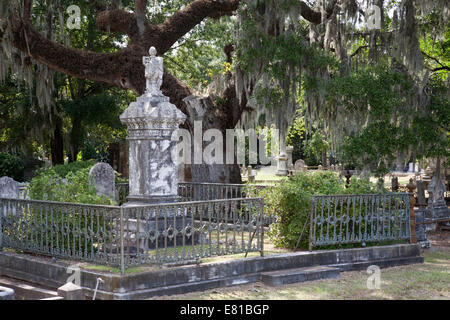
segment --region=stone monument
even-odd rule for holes
[[[284,153],[280,153],[278,157],[277,158],[277,168],[276,175],[279,176],[287,176],[288,174],[288,156]]]
[[[89,183],[96,187],[97,195],[101,195],[111,199],[117,200],[116,190],[115,185],[115,172],[113,168],[109,164],[105,163],[98,163],[92,167],[89,173]]]
[[[19,186],[19,182],[17,182],[11,178],[5,176],[5,177],[0,178],[0,198],[6,198],[15,199],[19,198],[19,192],[20,194]]]
[[[448,218],[450,215],[450,211],[447,207],[444,196],[445,192],[445,185],[443,181],[439,170],[437,169],[434,174],[431,181],[428,186],[427,190],[429,194],[428,204],[427,208],[431,213],[432,219],[437,219]]]
[[[137,98],[137,102],[132,102],[119,119],[127,126],[129,146],[129,191],[128,202],[123,205],[127,207],[141,206],[147,204],[173,203],[182,199],[178,194],[178,165],[174,160],[172,153],[176,151],[176,141],[171,141],[172,135],[187,118],[174,104],[170,103],[169,98],[162,93],[160,89],[163,77],[163,58],[156,56],[156,48],[150,47],[148,56],[143,57],[143,63],[145,67],[146,87],[145,93]],[[138,244],[133,237],[135,233],[158,229],[162,232],[167,231],[162,223],[157,223],[156,219],[152,214],[145,224],[132,219],[127,220],[127,232],[131,233],[127,245],[131,248],[135,247],[137,251],[146,250],[155,246],[155,242],[146,244],[142,238]],[[177,215],[175,219],[176,212],[167,212],[167,228],[173,228],[175,220],[178,229],[182,224],[182,217]],[[183,237],[181,228],[176,238],[179,244]],[[161,236],[158,241],[160,247],[164,246],[164,240]],[[173,245],[174,239],[168,240],[167,246]],[[187,226],[192,225],[191,219],[185,220]],[[199,238],[198,234],[194,240],[198,243]]]
[[[294,147],[292,146],[287,146],[286,148],[287,158],[288,156],[287,166],[290,171],[292,169],[294,164],[293,163],[293,155]]]
[[[392,177],[391,182],[391,188],[392,192],[398,192],[399,188],[399,184],[398,177]]]
[[[186,118],[185,114],[180,111],[177,107],[169,102],[169,98],[163,95],[160,89],[163,75],[163,58],[156,56],[156,49],[152,46],[149,51],[149,56],[143,58],[143,63],[145,67],[146,87],[145,93],[129,106],[120,117],[121,121],[127,125],[129,136],[129,183],[130,191],[128,199],[130,203],[146,204],[153,203],[166,203],[178,201],[178,169],[172,158],[172,152],[176,147],[176,142],[171,140],[172,134]]]
[[[421,180],[418,180],[417,183],[417,200],[418,198],[417,204],[419,208],[424,208],[426,207],[425,186],[425,181]]]
[[[295,163],[294,167],[295,171],[299,171],[303,172],[306,171],[306,164],[304,160],[300,159],[298,159]]]

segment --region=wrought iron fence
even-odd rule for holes
[[[343,195],[321,196],[313,196],[311,201],[310,222],[310,251],[315,246],[334,245],[338,244],[372,242],[395,240],[403,240],[410,239],[411,234],[410,227],[410,206],[409,204],[410,194],[406,193],[395,193],[397,194],[373,195]]]
[[[207,183],[200,183],[184,182],[186,183],[179,183],[178,194],[185,199],[190,201],[207,200],[227,199],[240,198],[244,198],[248,197],[252,195],[251,190],[259,190],[266,187],[259,185],[233,184]]]
[[[0,248],[3,247],[21,250],[28,252],[47,255],[60,258],[65,258],[112,265],[120,265],[120,253],[106,250],[106,248],[117,247],[120,243],[120,235],[117,231],[120,224],[120,207],[90,205],[17,199],[0,199],[0,215],[1,233]]]
[[[262,255],[263,251],[264,226],[263,221],[263,198],[247,198],[241,199],[217,200],[179,203],[168,205],[154,205],[125,208],[123,213],[124,247],[125,265],[132,265],[163,262],[174,262],[182,260],[193,260],[208,257],[259,251]]]
[[[210,200],[231,199],[238,198],[257,197],[257,191],[265,188],[268,186],[260,185],[234,184],[206,183],[183,182],[185,183],[179,183],[178,188],[178,195],[185,201],[199,201]],[[128,183],[116,183],[116,188],[120,204],[126,203],[126,199],[129,193],[129,187]]]
[[[263,209],[264,205],[263,199],[255,198],[216,200],[128,207],[88,205],[42,201],[0,198],[0,248],[5,247],[60,258],[83,261],[120,267],[122,271],[131,266],[146,264],[157,264],[199,259],[206,257],[259,251],[263,255],[264,221]]]

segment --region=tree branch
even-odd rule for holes
[[[361,51],[363,50],[361,49],[369,48],[369,46],[368,45],[364,45],[359,47],[351,54],[351,57],[353,57],[359,53]]]
[[[26,53],[34,59],[42,63],[55,70],[74,77],[95,81],[107,83],[139,93],[143,91],[143,71],[143,67],[141,62],[142,56],[130,49],[126,48],[114,53],[107,54],[103,53],[97,53],[85,50],[79,50],[65,47],[50,40],[33,29],[31,25],[16,21],[12,31],[13,37],[12,41],[14,46]]]
[[[439,65],[441,66],[437,68],[430,70],[433,72],[441,70],[450,70],[450,67],[445,65],[439,61],[436,57],[431,56],[425,52],[423,51],[420,52],[425,56],[425,57],[434,61]]]
[[[163,23],[158,26],[161,32],[160,46],[157,48],[159,53],[165,53],[176,41],[187,33],[206,18],[218,18],[225,15],[231,15],[238,7],[240,0],[224,0],[220,1],[216,0],[196,0],[181,10],[174,14]]]
[[[145,17],[146,15],[147,9],[147,5],[148,1],[146,0],[136,0],[135,5],[135,12],[137,16],[141,16]]]
[[[134,14],[121,10],[107,10],[99,13],[97,17],[97,25],[100,30],[108,32],[119,32],[124,33],[131,36],[136,32],[136,19]]]

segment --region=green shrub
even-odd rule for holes
[[[23,161],[19,158],[9,154],[5,153],[0,153],[0,177],[7,176],[17,181],[22,182],[24,181],[24,165]]]
[[[80,170],[87,168],[92,168],[96,163],[97,162],[93,160],[90,160],[86,161],[78,161],[67,164],[54,166],[49,169],[42,169],[40,173],[44,173],[45,174],[51,172],[62,178],[64,178],[70,173],[74,173]]]
[[[272,224],[271,229],[268,234],[274,244],[279,247],[290,248],[295,248],[301,233],[304,229],[298,248],[308,248],[309,238],[309,229],[306,225],[308,222],[310,210],[310,203],[313,195],[352,194],[357,194],[376,193],[376,185],[372,183],[367,179],[352,178],[349,189],[345,189],[345,181],[336,173],[328,171],[315,171],[311,172],[304,172],[298,173],[288,180],[284,180],[276,186],[259,191],[258,196],[265,198],[266,210],[268,214],[274,214],[277,218],[276,223]]]
[[[78,203],[89,204],[97,204],[114,205],[115,201],[104,196],[97,196],[95,186],[89,185],[89,172],[91,168],[96,163],[93,161],[80,161],[65,165],[61,165],[55,166],[49,169],[43,170],[30,182],[28,189],[30,198],[36,200]]]
[[[88,161],[84,162],[80,161],[65,165],[56,166],[40,172],[30,183],[28,190],[30,198],[36,200],[89,204],[106,205],[116,205],[115,200],[102,196],[97,195],[95,186],[89,185],[89,172],[95,161]],[[53,248],[61,248],[63,242],[70,248],[78,248],[83,252],[93,250],[97,252],[98,248],[92,237],[86,237],[90,230],[95,233],[98,230],[107,229],[111,229],[111,223],[101,216],[87,216],[81,225],[74,225],[74,221],[80,221],[81,212],[75,212],[67,213],[60,213],[52,211],[50,220],[56,225],[65,225],[71,230],[76,228],[80,228],[80,233],[78,236],[71,233],[64,236],[63,231],[53,232],[51,238],[48,232],[45,235],[35,234],[35,237],[45,236]],[[26,219],[36,219],[35,224],[39,226],[40,214],[36,212]]]

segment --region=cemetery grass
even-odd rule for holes
[[[450,300],[450,248],[440,248],[434,251],[428,250],[422,252],[426,263],[381,269],[381,285],[379,290],[367,290],[367,279],[369,275],[364,271],[342,272],[340,279],[329,279],[310,282],[286,285],[278,287],[269,287],[259,282],[240,286],[214,289],[202,292],[196,292],[187,294],[162,297],[157,299],[192,300],[277,300],[281,299],[292,300],[303,300],[307,299],[314,300],[326,299],[335,300],[353,299],[358,300],[376,300],[387,299],[404,300],[427,299]]]

